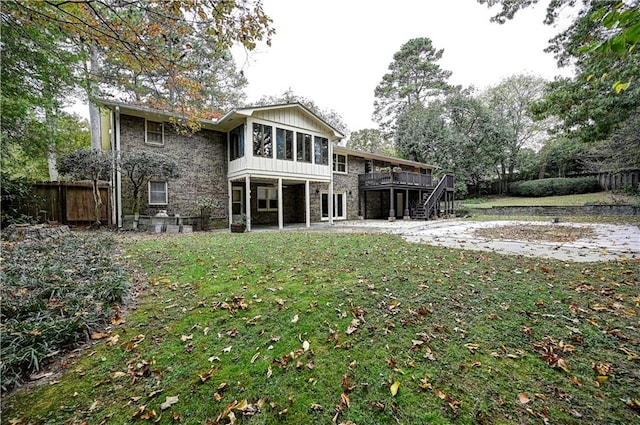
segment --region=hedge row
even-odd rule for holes
[[[510,194],[514,196],[535,197],[541,197],[559,195],[566,195],[588,193],[597,192],[601,190],[598,180],[594,177],[581,177],[577,178],[551,178],[527,181],[515,182],[509,185]]]

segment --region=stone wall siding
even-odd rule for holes
[[[347,172],[346,174],[334,172],[333,176],[334,182],[334,192],[346,192],[347,218],[349,220],[353,220],[358,218],[361,214],[360,199],[359,184],[358,175],[365,173],[365,160],[362,158],[347,156]],[[348,195],[350,191],[352,195]]]
[[[594,205],[590,206],[511,206],[469,209],[473,214],[491,215],[524,216],[636,216],[640,215],[640,207],[631,205]]]
[[[208,197],[219,199],[219,205],[212,213],[212,218],[226,218],[228,201],[226,135],[223,133],[204,129],[196,133],[184,135],[177,133],[168,122],[164,122],[164,146],[156,146],[145,144],[145,118],[122,115],[120,124],[121,138],[121,147],[122,151],[135,149],[152,151],[172,157],[178,162],[181,177],[168,181],[168,204],[164,206],[148,205],[148,187],[142,189],[140,214],[154,215],[160,210],[167,210],[168,215],[197,216],[201,214],[196,204],[198,199]],[[123,175],[122,186],[123,214],[131,213],[132,203],[131,190],[127,178]]]

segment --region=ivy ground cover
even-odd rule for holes
[[[338,424],[511,423],[636,423],[640,418],[640,285],[640,261],[580,264],[432,247],[408,243],[392,235],[285,232],[240,234],[208,233],[179,237],[135,240],[125,248],[132,273],[147,273],[136,305],[57,380],[34,391],[21,391],[4,400],[3,419],[18,424],[36,423],[289,424],[314,423]]]

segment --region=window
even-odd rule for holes
[[[333,211],[334,211],[333,217],[336,219],[346,219],[346,194],[343,192],[339,193],[334,193]],[[322,219],[328,219],[329,206],[328,204],[329,194],[323,191],[321,203]]]
[[[294,132],[290,130],[280,129],[282,128],[276,128],[276,153],[277,159],[293,160],[293,152]]]
[[[166,205],[168,202],[168,193],[167,182],[151,181],[150,180],[148,194],[149,192],[149,205]]]
[[[278,193],[277,188],[273,187],[258,187],[258,211],[277,211],[278,207]]]
[[[373,164],[371,160],[367,160],[366,162],[365,160],[365,174],[372,173],[373,169]]]
[[[315,164],[328,165],[328,139],[326,138],[315,136],[314,139],[314,146]]]
[[[145,120],[145,143],[150,145],[163,146],[164,144],[164,122],[159,122]]]
[[[264,124],[254,123],[253,126],[253,142],[254,146],[253,153],[254,156],[263,157],[272,157],[272,127]]]
[[[244,125],[240,125],[231,131],[229,135],[230,153],[230,160],[234,160],[244,156]]]
[[[302,133],[297,133],[297,160],[303,162],[312,162],[312,136],[308,134]]]
[[[347,172],[346,163],[346,155],[337,154],[333,154],[333,171],[342,173],[346,173]]]

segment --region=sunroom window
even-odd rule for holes
[[[315,136],[314,139],[314,150],[315,148],[314,154],[315,158],[314,162],[317,164],[328,165],[328,151],[329,153],[328,144],[328,140],[327,138]]]
[[[263,157],[272,157],[273,155],[272,148],[273,150],[272,141],[272,127],[270,126],[258,123],[253,123],[253,142],[254,146],[253,153],[254,156]]]
[[[297,133],[297,161],[304,162],[312,162],[312,136],[309,134],[301,133]]]
[[[294,132],[291,130],[287,130],[279,128],[276,128],[276,153],[277,159],[293,160],[293,156]]]

